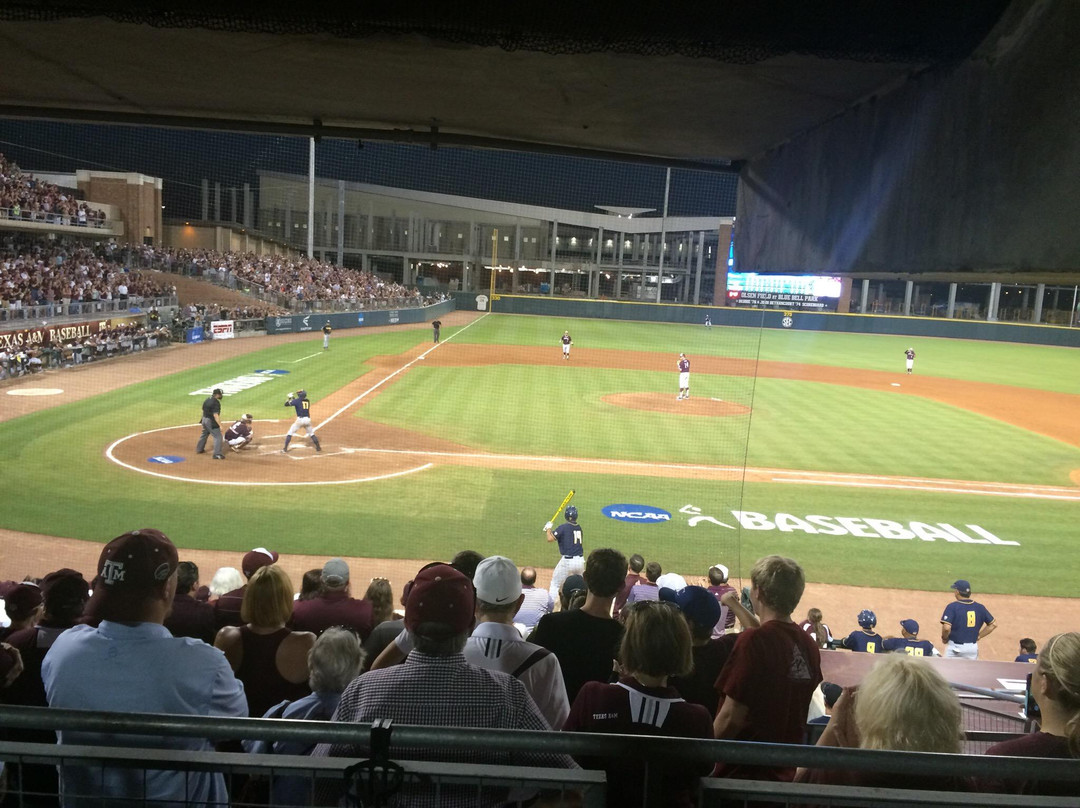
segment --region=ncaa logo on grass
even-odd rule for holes
[[[620,521],[641,524],[654,524],[667,522],[671,520],[671,514],[667,511],[656,507],[637,504],[614,504],[603,507],[602,512],[606,517]]]

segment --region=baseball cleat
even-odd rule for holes
[[[217,454],[213,455],[213,460],[224,460],[226,456],[222,455],[218,455]]]

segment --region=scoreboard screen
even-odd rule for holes
[[[836,311],[842,292],[842,279],[838,277],[807,275],[779,275],[748,272],[728,272],[727,294],[730,305],[763,308],[794,310]]]

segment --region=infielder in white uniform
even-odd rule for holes
[[[570,349],[573,343],[568,331],[564,331],[564,335],[561,337],[562,349],[564,360],[569,360],[570,356]]]
[[[676,400],[682,400],[689,399],[690,373],[690,363],[684,353],[680,353],[677,365],[679,373],[679,392]]]

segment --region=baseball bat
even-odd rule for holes
[[[556,510],[554,516],[548,521],[555,522],[559,515],[571,500],[575,494],[575,490],[571,489],[570,491]]]

